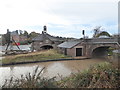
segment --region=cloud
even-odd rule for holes
[[[74,24],[76,25],[63,26],[65,25],[61,26],[63,25],[58,26],[60,25],[54,25],[55,27],[50,26],[49,28],[48,26],[48,33],[50,33],[52,35],[57,36],[55,35],[60,36],[67,37],[82,38],[83,37],[82,32],[82,30],[85,30],[85,35],[89,37],[90,39],[92,37],[94,32],[93,33],[93,29],[97,26],[101,26],[101,31],[106,31],[111,34],[117,34],[118,32],[118,25],[116,24],[100,24],[102,25],[96,24],[81,24],[83,25],[79,24]]]
[[[44,0],[3,0],[0,5],[1,9],[0,10],[1,12],[0,21],[1,19],[0,23],[5,24],[16,24],[14,23],[21,24],[30,24],[28,25],[35,24],[40,24],[49,23],[62,24],[79,23],[90,23],[92,20],[92,23],[95,19],[96,21],[105,18],[103,19],[109,18],[107,19],[111,18],[115,19],[115,17],[113,16],[117,15],[117,3],[112,3],[110,2],[114,0],[109,0],[107,4],[105,3],[98,3],[99,1],[96,2],[96,0],[90,0],[91,3],[89,3],[85,0],[86,1],[82,0],[46,0],[42,1]],[[99,2],[103,2],[103,0],[102,1]],[[94,16],[94,20],[93,18]],[[95,3],[92,3],[93,2]]]
[[[74,24],[78,23],[81,24],[94,22],[100,20],[98,21],[103,21],[101,20],[105,21],[106,19],[106,21],[110,19],[111,20],[116,20],[117,18],[117,12],[118,12],[117,10],[118,6],[117,8],[117,3],[115,4],[111,3],[105,4],[107,3],[78,3],[72,2],[74,3],[70,2],[72,3],[65,3],[58,5],[58,7],[53,9],[53,11],[54,11],[56,15],[60,15],[63,18],[69,21],[73,24],[74,22]]]
[[[118,0],[73,0],[0,0],[0,13],[1,11],[0,18],[0,33],[5,33],[7,28],[8,28],[11,30],[21,29],[22,30],[26,30],[29,32],[33,31],[40,32],[42,31],[42,27],[43,25],[47,25],[48,27],[48,32],[54,35],[64,36],[77,37],[77,38],[82,37],[82,34],[81,33],[83,29],[86,30],[86,35],[92,36],[92,32],[90,31],[96,26],[100,26],[98,25],[105,27],[107,31],[109,31],[112,33],[116,33],[116,28],[117,24],[118,14],[117,7],[118,9]],[[111,31],[114,30],[115,30],[115,31]]]

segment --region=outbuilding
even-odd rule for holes
[[[60,52],[66,55],[74,57],[79,56],[84,56],[84,50],[83,41],[81,40],[71,40],[73,41],[68,41],[63,43],[59,45],[58,44],[59,50]]]

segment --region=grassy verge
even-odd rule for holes
[[[59,81],[59,86],[65,88],[117,88],[119,87],[120,79],[120,70],[118,68],[107,62],[104,63],[103,63],[90,67],[89,69],[79,73],[73,74],[69,77],[62,79],[64,80]]]
[[[74,74],[71,74],[71,76],[63,78],[62,77],[60,81],[57,81],[55,77],[54,77],[50,79],[42,78],[41,75],[42,70],[44,70],[44,68],[39,72],[37,74],[38,66],[35,70],[33,74],[28,73],[30,74],[23,76],[25,75],[21,75],[21,78],[19,79],[14,79],[13,76],[10,80],[6,80],[6,81],[2,87],[3,88],[117,88],[119,87],[120,77],[120,72],[117,67],[114,66],[107,62],[103,63],[93,66],[86,70],[85,71]]]
[[[49,50],[45,51],[37,52],[32,53],[24,54],[17,55],[7,56],[3,59],[2,60],[3,65],[4,64],[17,62],[21,62],[34,61],[46,60],[55,59],[66,58],[68,57],[64,55],[59,53],[55,50]]]

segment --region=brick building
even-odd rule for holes
[[[19,42],[20,41],[19,38],[19,34],[15,31],[14,31],[10,33],[12,38],[16,41],[14,42]]]
[[[64,38],[60,37],[56,37],[49,34],[48,34],[46,29],[44,28],[45,29],[41,32],[43,33],[41,34],[36,37],[32,39],[32,50],[41,51],[39,50],[52,49],[57,49],[57,45],[58,45],[64,42],[66,40]]]
[[[10,35],[11,39],[13,38],[16,43],[18,43],[22,44],[26,43],[28,39],[27,36],[21,35],[18,34],[17,30],[15,31],[10,32],[11,37]],[[13,42],[13,44],[14,44],[14,43]]]
[[[82,42],[82,40],[71,40],[73,41],[68,41],[63,43],[59,45],[58,44],[59,50],[60,52],[66,55],[74,57],[79,56],[83,56],[84,54],[84,52],[83,49],[84,51],[83,47],[84,49]]]
[[[59,45],[58,44],[59,50],[60,52],[66,55],[74,57],[78,56],[93,57],[106,57],[108,55],[108,51],[110,47],[116,49],[116,51],[119,47],[120,49],[120,45],[118,41],[118,38],[114,38],[110,37],[112,38],[93,38],[83,39],[83,40],[81,39],[68,41],[63,43]]]

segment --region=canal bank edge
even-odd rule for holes
[[[14,62],[6,64],[0,64],[0,66],[6,66],[13,65],[24,64],[37,63],[47,62],[58,61],[62,61],[75,60],[80,60],[91,59],[89,58],[86,57],[82,58],[78,58],[74,59],[76,58],[73,58],[69,59],[71,58],[65,59],[57,59],[45,60],[36,61],[32,61],[20,62]]]

